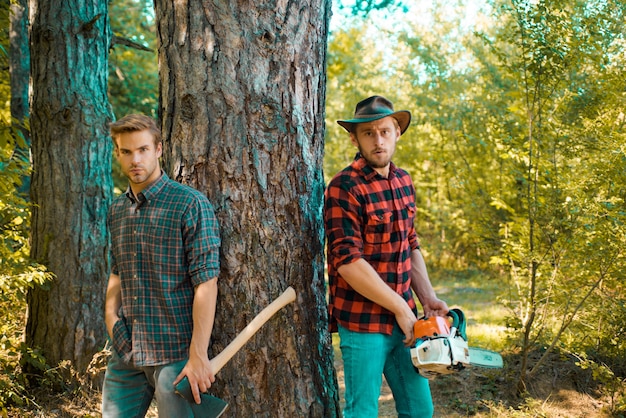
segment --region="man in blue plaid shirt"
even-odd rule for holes
[[[200,404],[200,393],[208,390],[215,378],[211,372],[208,351],[215,315],[220,241],[218,223],[212,206],[201,192],[172,180],[161,171],[159,160],[162,153],[161,134],[153,119],[143,115],[129,115],[110,125],[115,154],[129,182],[129,188],[112,203],[107,220],[111,238],[111,272],[106,293],[105,322],[114,349],[105,374],[102,407],[103,417],[140,417],[145,415],[155,396],[160,417],[192,417],[191,404],[175,393],[174,386],[186,376],[196,402]]]

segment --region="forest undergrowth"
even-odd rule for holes
[[[578,359],[571,355],[555,352],[543,366],[540,373],[527,385],[526,392],[521,394],[516,389],[517,371],[519,367],[519,353],[511,347],[503,323],[506,312],[496,299],[501,284],[490,279],[450,277],[438,277],[433,279],[438,295],[447,301],[450,307],[457,307],[463,310],[468,320],[467,334],[470,345],[499,351],[504,356],[504,369],[484,369],[472,367],[451,375],[437,377],[430,382],[434,401],[436,418],[451,417],[516,417],[520,418],[541,417],[553,418],[568,417],[602,418],[626,416],[618,403],[624,399],[626,388],[624,384],[609,389],[594,379],[593,373],[578,366]],[[28,394],[28,400],[21,405],[14,405],[0,410],[0,417],[21,418],[65,418],[69,417],[98,418],[102,416],[100,412],[101,393],[100,388],[107,357],[106,352],[102,352],[94,358],[89,376],[76,376],[68,365],[57,368],[54,381],[44,387],[32,388]],[[393,397],[388,387],[384,382],[379,401],[379,417],[396,417]],[[336,370],[339,384],[340,401],[343,407],[343,371],[337,336],[333,335],[333,340]],[[147,418],[157,418],[157,412],[154,406],[148,412]],[[531,360],[537,360],[542,353],[538,350],[532,354]],[[6,381],[7,376],[0,376],[0,381]]]

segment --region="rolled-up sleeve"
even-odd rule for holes
[[[219,251],[221,243],[219,232],[219,224],[214,211],[213,207],[207,199],[202,198],[198,198],[189,208],[186,212],[183,221],[184,228],[183,233],[184,246],[192,284],[196,286],[218,276],[220,268],[219,263]]]
[[[363,254],[363,238],[361,234],[360,220],[362,216],[361,211],[361,206],[355,196],[339,185],[335,185],[331,183],[328,187],[326,192],[325,207],[325,225],[326,229],[328,250],[331,256],[332,267],[336,269],[342,265],[354,262],[361,258]]]

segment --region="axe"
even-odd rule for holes
[[[247,342],[270,318],[282,308],[296,299],[296,293],[290,285],[284,292],[258,314],[253,319],[235,338],[227,347],[212,359],[210,361],[210,366],[215,376],[222,368]],[[194,416],[198,418],[218,418],[226,410],[228,403],[207,393],[201,393],[201,404],[196,404],[187,378],[185,377],[175,387],[176,392],[190,402]]]

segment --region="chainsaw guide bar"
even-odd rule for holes
[[[479,366],[485,368],[503,368],[503,361],[502,356],[498,353],[490,350],[479,348],[473,347],[469,347],[470,364]]]

